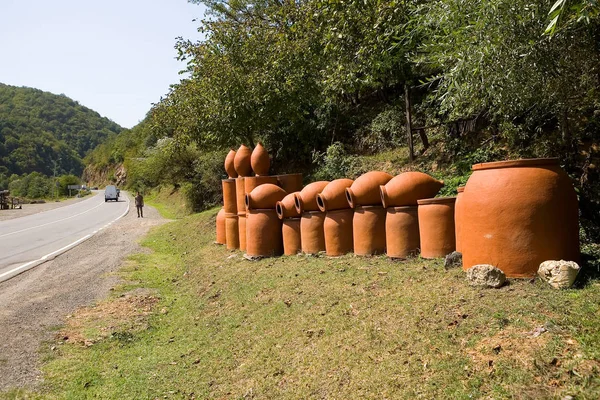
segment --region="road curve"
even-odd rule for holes
[[[0,222],[0,282],[8,279],[56,256],[87,239],[99,231],[126,214],[129,208],[130,199],[123,191],[119,202],[104,202],[104,191],[98,191],[90,198],[81,202],[25,217]]]

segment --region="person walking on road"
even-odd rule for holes
[[[138,190],[136,197],[135,195],[135,205],[137,209],[138,218],[143,218],[143,210],[144,202],[143,197]]]

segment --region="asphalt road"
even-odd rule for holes
[[[129,207],[129,198],[123,192],[119,202],[110,201],[105,203],[103,191],[98,191],[90,198],[78,203],[28,216],[0,222],[0,282],[1,282],[51,259],[82,242],[126,214]]]

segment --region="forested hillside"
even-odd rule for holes
[[[53,175],[55,161],[58,174],[68,173],[80,175],[83,170],[82,158],[91,150],[111,136],[118,134],[122,129],[119,125],[101,116],[96,112],[79,104],[64,95],[57,95],[32,88],[18,87],[0,84],[0,173],[5,179],[12,174],[27,174],[35,171],[48,175]]]
[[[418,168],[459,181],[467,178],[472,163],[522,157],[558,156],[579,192],[582,219],[591,232],[598,228],[600,188],[597,166],[600,158],[600,7],[593,1],[494,0],[378,1],[373,0],[235,1],[192,0],[206,5],[208,12],[200,27],[207,39],[196,44],[182,39],[176,44],[181,60],[186,62],[189,76],[178,84],[151,110],[138,136],[128,134],[127,140],[113,141],[95,155],[96,162],[113,154],[120,156],[132,148],[127,181],[132,185],[153,186],[164,182],[185,185],[192,201],[200,208],[215,200],[209,193],[219,188],[210,175],[222,173],[221,163],[227,148],[262,141],[274,158],[273,167],[278,173],[299,170],[325,179],[360,174],[362,160],[407,146],[406,99],[412,102],[412,127],[428,127],[412,131],[416,146],[416,164],[408,165],[406,150],[401,158],[393,156],[389,169]]]

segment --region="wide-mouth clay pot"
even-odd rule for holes
[[[351,187],[345,189],[346,193],[346,197],[350,208],[355,208],[359,206],[374,205],[381,205],[380,186],[385,184],[393,178],[390,174],[380,171],[371,171],[362,175],[354,181]]]
[[[325,244],[324,227],[325,213],[318,211],[303,211],[301,219],[301,241],[302,251],[307,254],[315,254],[326,250]]]
[[[295,205],[297,210],[300,214],[305,211],[320,211],[317,204],[316,197],[317,194],[322,192],[329,182],[327,181],[318,181],[309,184],[303,188],[300,192],[295,195]]]
[[[218,213],[216,217],[216,241],[215,243],[223,245],[226,244],[226,229],[225,212],[223,208],[221,208]]]
[[[444,197],[442,198],[435,198],[418,200],[418,215],[421,253],[421,257],[426,258],[441,258],[455,251],[455,229],[454,214],[456,197]]]
[[[570,178],[560,166],[558,158],[545,158],[504,161],[478,164],[472,166],[473,171],[460,200],[460,239],[463,258],[463,266],[465,270],[477,264],[491,264],[502,270],[509,277],[531,277],[536,275],[540,264],[547,260],[561,260],[578,262],[580,257],[579,240],[578,203],[576,193]]]
[[[431,198],[435,196],[444,185],[443,181],[440,181],[422,172],[406,172],[398,175],[390,180],[387,184],[380,186],[380,194],[382,203],[385,208],[392,207],[416,205],[419,199]]]
[[[237,178],[238,174],[236,170],[235,169],[234,160],[236,155],[236,151],[232,149],[231,149],[227,155],[224,162],[224,167],[227,173],[229,178]]]
[[[322,212],[349,208],[348,202],[346,199],[345,189],[351,186],[354,181],[350,179],[343,178],[331,181],[330,183],[326,185],[322,192],[316,195],[316,199],[317,205]]]
[[[237,209],[238,213],[244,213],[244,215],[246,211],[245,204],[245,178],[243,177],[239,177],[235,179],[236,183],[236,201]]]
[[[295,194],[300,192],[294,192],[296,193],[291,193],[287,195],[280,201],[276,203],[276,210],[277,214],[280,219],[289,218],[295,218],[300,217],[300,212],[299,214],[295,206]]]
[[[325,248],[327,256],[334,257],[340,256],[353,251],[353,223],[354,209],[345,208],[326,212],[325,217],[324,226]]]
[[[252,152],[248,147],[242,144],[239,149],[238,149],[234,158],[234,165],[235,169],[239,176],[243,177],[250,176],[252,172],[251,161],[251,156]]]
[[[249,209],[246,221],[246,253],[250,256],[261,256],[266,257],[283,255],[282,222],[277,216],[274,209]]]
[[[225,213],[226,235],[226,241],[227,249],[233,250],[239,248],[239,231],[238,218],[237,214]]]
[[[246,194],[250,193],[257,187],[264,184],[269,184],[278,185],[278,179],[274,176],[253,176],[244,178],[244,193]]]
[[[367,256],[385,253],[386,245],[386,228],[385,224],[387,211],[381,206],[357,206],[353,218],[353,238],[354,254],[362,256]]]
[[[246,209],[250,210],[253,209],[275,209],[276,204],[284,198],[287,194],[283,189],[276,185],[272,184],[263,184],[252,190],[252,192],[245,195],[245,201]]]
[[[464,213],[462,209],[462,203],[461,199],[463,195],[464,191],[464,186],[457,188],[457,193],[455,205],[455,227],[456,247],[456,251],[463,253],[462,252],[462,244],[461,235],[462,223],[461,219],[464,217]]]
[[[417,254],[420,247],[420,241],[418,215],[418,206],[401,206],[387,208],[386,223],[386,253],[388,257],[393,258],[403,259]]]
[[[284,255],[296,255],[302,251],[301,244],[301,218],[287,218],[283,220],[282,226],[283,246],[284,251]]]
[[[223,203],[225,212],[230,213],[238,213],[237,207],[236,188],[236,179],[226,179],[222,181]]]
[[[280,186],[289,193],[298,192],[302,190],[302,180],[303,178],[301,173],[292,174],[276,175],[278,182],[279,186]]]
[[[270,159],[268,153],[261,143],[258,143],[252,152],[251,157],[251,166],[256,175],[262,176],[263,175],[268,175],[269,170],[270,166]]]

